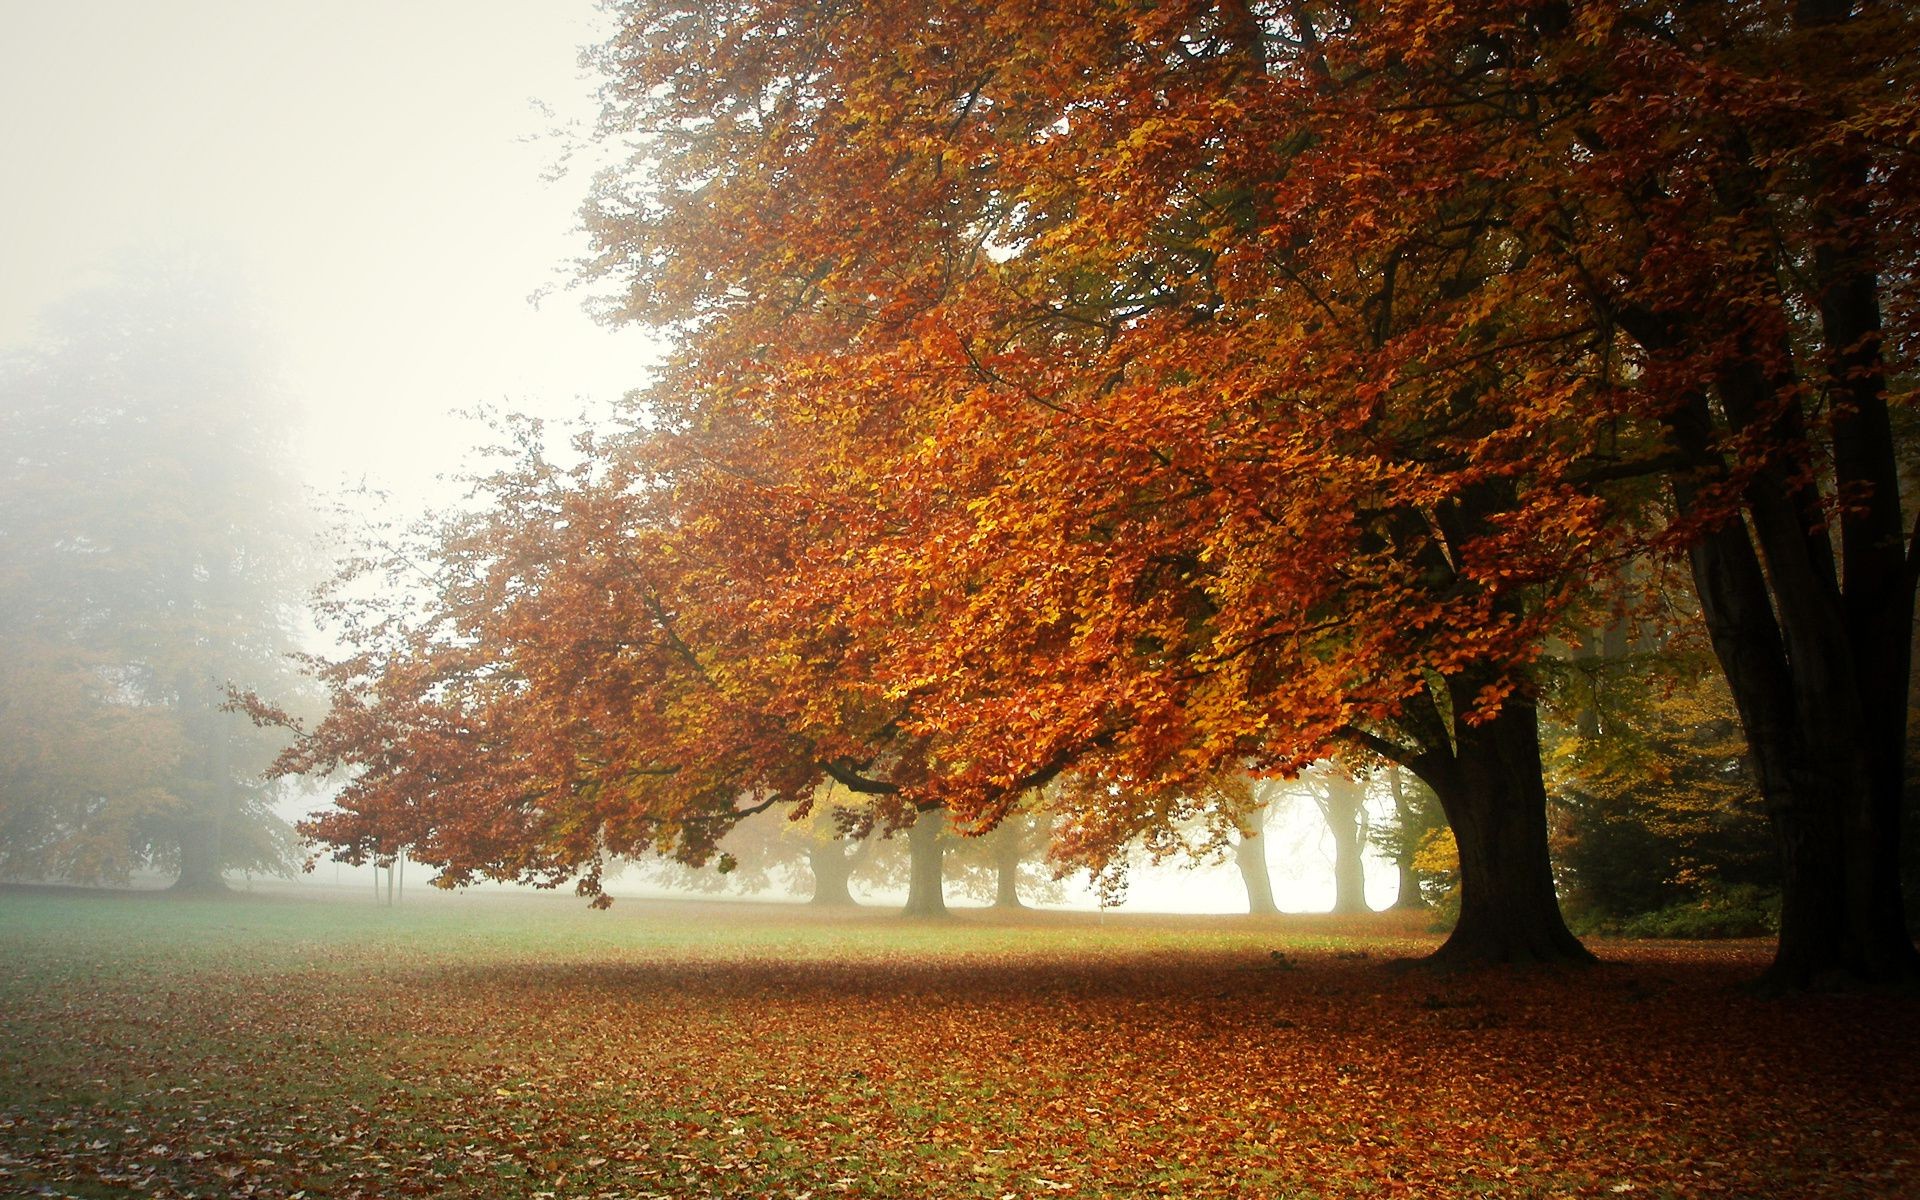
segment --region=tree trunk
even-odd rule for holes
[[[1737,706],[1773,829],[1782,875],[1781,927],[1775,958],[1762,980],[1768,987],[1802,988],[1841,976],[1884,983],[1920,977],[1920,958],[1907,931],[1898,872],[1902,771],[1890,765],[1903,759],[1907,685],[1887,682],[1887,670],[1906,667],[1912,603],[1911,577],[1875,578],[1858,565],[1847,566],[1845,594],[1830,545],[1817,523],[1818,501],[1793,479],[1789,461],[1765,467],[1743,496],[1746,517],[1723,520],[1699,535],[1689,550],[1690,566],[1710,639]],[[1790,445],[1806,441],[1795,414],[1765,417],[1783,383],[1735,366],[1716,380],[1728,417],[1741,428],[1759,425]],[[1711,412],[1704,392],[1669,417],[1670,432],[1682,451],[1705,458],[1712,454]],[[1694,512],[1701,496],[1690,480],[1674,478],[1671,489],[1680,512]]]
[[[1335,896],[1332,912],[1342,914],[1370,912],[1366,898],[1363,855],[1365,810],[1365,789],[1361,783],[1339,770],[1333,770],[1326,779],[1326,799],[1320,807],[1334,841],[1335,853],[1334,862]]]
[[[1669,480],[1679,512],[1707,521],[1690,550],[1690,565],[1714,648],[1739,710],[1770,817],[1782,870],[1781,932],[1764,984],[1795,989],[1838,977],[1890,982],[1920,978],[1920,958],[1906,926],[1900,879],[1901,796],[1915,574],[1901,521],[1901,475],[1887,398],[1874,225],[1865,206],[1869,182],[1865,145],[1834,142],[1807,156],[1803,177],[1822,365],[1817,378],[1803,377],[1798,347],[1734,344],[1742,356],[1723,360],[1714,378],[1666,416],[1673,446],[1695,466]],[[1694,313],[1664,314],[1608,304],[1628,334],[1650,352],[1665,353],[1727,336]],[[1701,510],[1703,475],[1727,472],[1727,446],[1757,447],[1769,455],[1752,473],[1733,512]],[[1792,15],[1800,33],[1845,45],[1823,31],[1854,18],[1848,0],[1799,0]],[[1739,216],[1768,202],[1736,172],[1722,181],[1723,205]],[[1831,454],[1827,458],[1808,427],[1809,411],[1825,413]],[[1843,503],[1836,516],[1821,500],[1822,469]],[[1812,383],[1824,394],[1816,411],[1802,401]],[[1713,398],[1733,437],[1717,435]],[[1778,293],[1767,300],[1786,310],[1795,300]],[[1836,556],[1830,530],[1838,520],[1841,552]]]
[[[1440,966],[1543,962],[1586,963],[1594,958],[1568,929],[1560,911],[1549,858],[1546,800],[1534,699],[1505,663],[1471,664],[1406,698],[1395,723],[1418,749],[1407,754],[1405,740],[1386,747],[1402,751],[1397,758],[1432,788],[1453,831],[1459,855],[1461,911],[1452,933],[1429,961]],[[1492,514],[1513,510],[1514,498],[1509,482],[1496,480],[1465,489],[1457,499],[1436,507],[1427,527],[1442,535],[1423,549],[1419,564],[1437,579],[1465,587],[1445,549],[1466,547],[1493,529]],[[1491,691],[1506,696],[1496,711],[1478,722],[1468,720]],[[1507,594],[1495,607],[1518,618],[1525,606],[1518,594]]]
[[[1418,874],[1414,866],[1415,846],[1405,831],[1411,827],[1416,815],[1411,801],[1407,795],[1401,767],[1396,764],[1388,768],[1387,772],[1396,821],[1400,832],[1395,858],[1398,883],[1398,891],[1392,909],[1426,908],[1426,902],[1420,891]]]
[[[181,826],[179,837],[179,875],[171,890],[182,892],[215,893],[228,891],[221,868],[220,823],[216,818],[208,817],[188,821]]]
[[[1841,516],[1841,617],[1848,638],[1861,725],[1842,731],[1858,746],[1865,782],[1841,796],[1848,933],[1858,941],[1861,973],[1874,980],[1920,979],[1920,959],[1906,924],[1901,882],[1902,818],[1916,564],[1908,562],[1900,492],[1901,472],[1889,408],[1873,216],[1866,205],[1871,166],[1864,146],[1857,142],[1816,153],[1809,165],[1820,192],[1811,213],[1817,236],[1812,268],[1825,355],[1825,389],[1835,477],[1850,499]],[[1853,19],[1853,5],[1842,0],[1800,0],[1795,23],[1812,33]]]
[[[830,842],[808,846],[806,852],[808,864],[814,880],[813,892],[808,904],[825,907],[852,907],[857,905],[850,892],[850,879],[853,865],[842,840],[836,839]]]
[[[1022,824],[1026,818],[1019,813],[1009,813],[994,833],[993,857],[996,874],[996,896],[993,907],[1018,909],[1025,907],[1019,896],[1018,885],[1019,868],[1025,854],[1025,839]]]
[[[1868,722],[1843,624],[1834,613],[1821,614],[1810,589],[1772,587],[1772,596],[1744,524],[1732,523],[1703,536],[1690,551],[1690,563],[1713,645],[1739,710],[1771,822],[1782,871],[1781,927],[1775,957],[1763,980],[1769,986],[1797,988],[1844,976],[1891,982],[1920,975],[1920,962],[1905,928],[1898,881],[1878,878],[1886,869],[1872,835],[1877,829],[1898,854],[1897,799],[1891,820],[1878,812],[1881,788],[1894,789],[1873,770],[1870,742],[1883,722]]]
[[[1451,935],[1429,961],[1442,966],[1506,963],[1585,963],[1594,958],[1566,926],[1558,905],[1549,857],[1545,789],[1541,774],[1536,709],[1532,700],[1513,695],[1495,716],[1479,724],[1456,722],[1454,750],[1436,748],[1421,755],[1412,768],[1434,790],[1451,825],[1459,851],[1461,912]],[[1462,679],[1453,688],[1456,712],[1464,711],[1475,689]]]
[[[1274,897],[1269,868],[1265,853],[1266,842],[1257,828],[1251,831],[1242,828],[1234,843],[1234,859],[1247,893],[1249,914],[1258,916],[1275,915],[1279,912]]]
[[[942,885],[944,809],[921,809],[908,830],[910,869],[908,898],[902,915],[913,917],[939,917],[947,915]]]

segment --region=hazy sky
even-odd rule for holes
[[[430,494],[430,477],[454,465],[475,434],[443,414],[484,401],[566,415],[644,381],[650,345],[642,334],[608,334],[583,316],[576,294],[554,293],[536,311],[528,295],[566,281],[564,263],[581,249],[571,232],[585,179],[541,180],[563,146],[548,130],[592,115],[592,82],[581,79],[576,55],[604,21],[589,0],[344,0],[324,5],[261,0],[0,0],[7,36],[0,40],[0,152],[9,182],[0,192],[0,343],[29,337],[36,312],[127,247],[151,246],[221,258],[252,281],[293,390],[309,411],[307,456],[321,485],[362,474],[409,497]]]

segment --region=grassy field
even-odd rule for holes
[[[1847,993],[1762,1001],[1739,989],[1764,961],[1765,946],[1600,943],[1604,966],[1568,973],[1427,974],[1386,965],[1435,943],[1418,921],[961,914],[944,923],[912,923],[875,910],[835,919],[768,905],[625,901],[600,914],[568,896],[429,895],[386,910],[363,896],[254,895],[207,903],[150,895],[0,890],[0,1196],[694,1198],[1248,1196],[1912,1196],[1920,1193],[1920,1003],[1910,996]]]

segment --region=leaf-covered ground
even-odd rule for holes
[[[1568,973],[1435,976],[1386,964],[1434,943],[1416,921],[964,915],[934,926],[871,911],[837,921],[774,906],[625,902],[602,914],[563,897],[429,896],[389,911],[360,898],[241,897],[227,903],[13,890],[0,893],[0,1195],[95,1197],[664,1197],[1559,1196],[1911,1196],[1920,1186],[1920,1003],[1910,996],[1831,994],[1766,1001],[1739,988],[1764,963],[1764,946],[1601,943],[1605,966]]]

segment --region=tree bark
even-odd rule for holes
[[[1880,790],[1898,791],[1873,769],[1870,743],[1885,722],[1869,722],[1844,623],[1835,612],[1820,613],[1817,593],[1769,582],[1743,523],[1731,522],[1701,537],[1690,550],[1690,564],[1712,643],[1739,710],[1770,818],[1782,872],[1781,927],[1774,960],[1762,980],[1769,986],[1798,989],[1846,975],[1872,981],[1895,981],[1920,976],[1920,962],[1905,928],[1898,877],[1898,799],[1889,817]],[[1891,870],[1874,836],[1876,830],[1892,850]],[[1687,488],[1676,485],[1676,494],[1685,504]]]
[[[942,837],[945,821],[943,808],[921,809],[908,830],[910,870],[909,877],[909,895],[902,914],[911,917],[941,917],[947,915],[942,884],[944,849]]]
[[[1010,812],[992,835],[994,841],[992,849],[996,876],[996,896],[993,907],[1017,909],[1026,907],[1019,897],[1018,884],[1019,868],[1025,854],[1024,815]]]
[[[1852,660],[1861,724],[1849,732],[1861,745],[1866,785],[1843,796],[1842,835],[1847,874],[1847,919],[1869,979],[1920,979],[1920,959],[1906,924],[1901,881],[1901,843],[1915,579],[1902,524],[1899,463],[1887,399],[1879,270],[1868,204],[1870,165],[1866,150],[1857,143],[1816,153],[1809,166],[1819,192],[1811,212],[1815,231],[1813,275],[1825,354],[1824,381],[1835,478],[1851,494],[1840,518],[1842,576],[1839,601]],[[1800,0],[1795,22],[1810,33],[1853,20],[1853,5],[1842,0]]]
[[[220,822],[211,816],[185,822],[179,830],[179,875],[171,890],[182,892],[205,893],[226,892],[228,888],[221,870]]]
[[[1333,840],[1335,849],[1334,864],[1335,896],[1332,912],[1340,914],[1371,912],[1366,899],[1363,855],[1365,790],[1362,784],[1342,771],[1334,770],[1325,778],[1326,794],[1320,806]]]
[[[1433,790],[1453,831],[1459,854],[1461,912],[1451,935],[1428,961],[1443,967],[1504,963],[1586,963],[1594,958],[1566,927],[1557,899],[1549,856],[1546,805],[1535,700],[1509,664],[1482,662],[1467,665],[1406,698],[1394,722],[1405,737],[1400,742],[1364,737],[1362,743],[1409,768]],[[1418,517],[1414,536],[1423,525],[1439,536],[1426,540],[1416,561],[1440,586],[1473,587],[1454,570],[1460,552],[1493,529],[1492,514],[1513,510],[1512,485],[1493,479]],[[1505,696],[1498,709],[1477,722],[1466,719],[1491,691]],[[1500,599],[1498,608],[1516,617],[1523,613],[1525,598],[1511,592]]]
[[[1774,395],[1790,383],[1735,367],[1715,381],[1730,422],[1747,434],[1758,430],[1786,448],[1757,475],[1742,497],[1745,518],[1723,519],[1695,537],[1688,559],[1710,638],[1741,717],[1774,834],[1782,875],[1781,927],[1775,958],[1761,982],[1773,988],[1803,988],[1844,976],[1878,983],[1920,978],[1920,959],[1905,925],[1899,866],[1912,577],[1850,563],[1841,576],[1806,482],[1799,482],[1791,448],[1807,442],[1797,409],[1777,406]],[[1703,392],[1669,416],[1669,432],[1681,450],[1709,461],[1713,457],[1712,412]],[[1898,478],[1874,468],[1866,479],[1840,479],[1841,487],[1898,495]],[[1702,501],[1698,488],[1686,478],[1670,483],[1679,512],[1692,514]],[[1836,472],[1859,463],[1835,449]],[[1864,517],[1842,515],[1843,526]]]
[[[1666,415],[1669,436],[1682,457],[1701,468],[1669,478],[1679,511],[1707,525],[1690,548],[1690,565],[1713,646],[1736,702],[1772,825],[1782,873],[1781,932],[1765,986],[1796,989],[1844,978],[1886,983],[1920,978],[1920,957],[1906,925],[1900,879],[1903,767],[1916,564],[1901,524],[1898,453],[1888,411],[1875,236],[1866,201],[1871,186],[1866,145],[1834,140],[1806,154],[1800,180],[1821,367],[1808,373],[1798,346],[1752,344],[1740,328],[1713,378]],[[1602,300],[1634,342],[1659,355],[1728,339],[1729,330],[1694,312],[1661,313]],[[1757,167],[1748,179],[1733,171],[1718,188],[1728,215],[1772,227]],[[1847,0],[1799,0],[1793,14],[1799,33],[1841,47],[1825,30],[1854,18]],[[1709,507],[1700,480],[1726,476],[1734,464],[1753,470],[1732,512]],[[1782,330],[1795,299],[1773,288],[1774,271],[1756,274],[1756,294],[1782,309]],[[1825,412],[1831,454],[1827,462],[1807,424],[1811,411]],[[1821,478],[1829,470],[1832,494],[1846,500],[1835,515],[1822,503]],[[1824,402],[1816,411],[1804,402],[1808,383],[1818,383]],[[1758,451],[1765,460],[1729,463],[1729,455]],[[1846,72],[1851,65],[1829,58],[1819,70]],[[1841,552],[1836,556],[1830,530],[1837,522]],[[1716,429],[1715,399],[1729,437]]]
[[[1428,960],[1438,966],[1459,966],[1502,963],[1586,963],[1594,958],[1566,926],[1558,905],[1549,858],[1545,787],[1541,776],[1536,707],[1530,699],[1511,695],[1497,714],[1480,724],[1456,723],[1453,748],[1432,748],[1409,766],[1435,791],[1454,832],[1460,859],[1461,914],[1446,942]],[[1456,713],[1464,710],[1475,689],[1458,680],[1452,689]]]
[[[1396,764],[1389,767],[1387,772],[1396,821],[1400,832],[1395,858],[1398,883],[1398,890],[1392,909],[1427,908],[1425,900],[1420,891],[1418,874],[1414,866],[1415,847],[1405,832],[1412,824],[1416,815],[1411,801],[1407,795],[1401,767]]]
[[[809,845],[806,851],[807,860],[814,882],[814,888],[808,904],[825,907],[854,907],[857,903],[849,890],[853,864],[841,840],[836,839],[831,842]]]
[[[1279,911],[1275,902],[1268,863],[1265,852],[1266,843],[1259,829],[1249,830],[1241,828],[1234,844],[1234,859],[1247,894],[1249,914],[1258,916],[1276,915]]]

